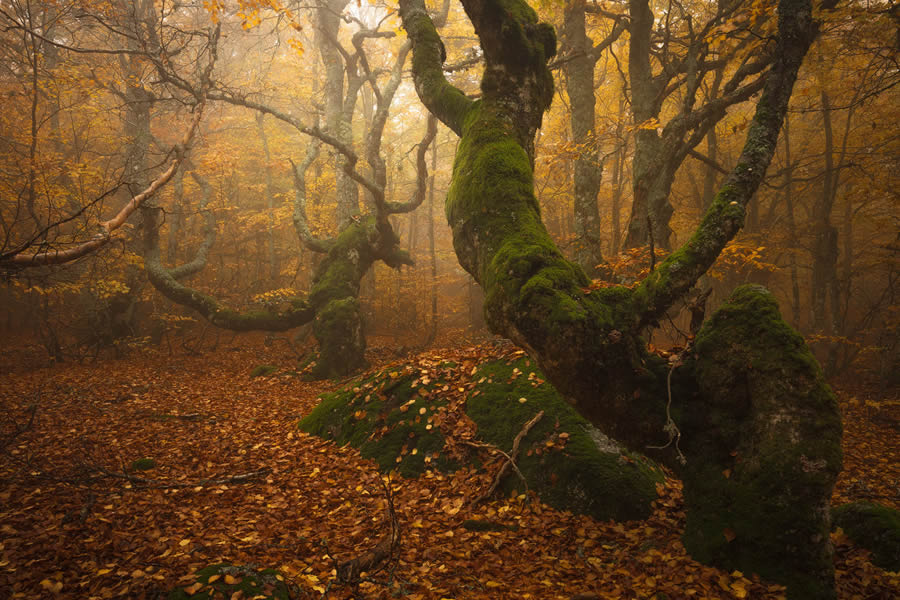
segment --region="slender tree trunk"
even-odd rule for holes
[[[434,207],[435,201],[435,187],[437,167],[437,138],[432,144],[431,176],[429,183],[428,210],[427,217],[429,241],[429,253],[431,272],[431,320],[429,333],[425,345],[430,346],[436,339],[438,326],[438,291],[437,264],[435,238]]]
[[[710,164],[705,165],[701,211],[707,210],[712,202],[715,194],[718,171]],[[718,161],[718,138],[716,127],[711,126],[706,136],[707,148],[707,157],[714,163]],[[709,95],[713,98],[718,96],[724,69],[721,69],[716,71]]]
[[[257,113],[256,119],[258,134],[261,141],[265,163],[264,167],[266,190],[267,213],[268,217],[267,224],[268,265],[269,269],[268,277],[271,285],[276,286],[279,280],[280,270],[276,248],[275,219],[275,196],[272,169],[272,160],[267,137],[264,126],[264,113]]]
[[[794,205],[793,186],[793,166],[790,139],[789,115],[786,115],[784,125],[784,148],[785,152],[784,195],[787,215],[789,264],[791,280],[791,309],[794,327],[801,327],[801,307],[800,286],[797,259],[798,239]]]
[[[597,137],[594,132],[595,118],[594,73],[596,58],[592,51],[592,43],[586,33],[584,0],[568,0],[564,13],[564,50],[569,58],[564,64],[567,91],[571,108],[570,119],[573,141],[577,148],[574,170],[574,217],[576,262],[589,274],[593,275],[603,259],[601,251],[602,240],[600,215],[597,199],[602,179],[603,166],[600,159]]]
[[[611,209],[612,229],[612,241],[610,253],[616,255],[622,248],[622,229],[621,225],[622,203],[624,189],[625,171],[628,143],[624,130],[626,117],[625,112],[625,94],[624,89],[619,99],[619,109],[616,130],[616,139],[619,146],[616,154],[612,185],[612,205]]]
[[[185,168],[182,163],[173,178],[173,207],[168,219],[169,228],[168,232],[166,258],[169,265],[176,264],[178,259],[179,241],[180,236],[184,227],[184,212],[185,208],[184,197],[184,180]]]

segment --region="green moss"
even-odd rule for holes
[[[704,324],[695,341],[696,359],[682,367],[697,383],[700,397],[686,402],[679,416],[683,445],[689,458],[683,473],[685,502],[688,508],[684,544],[697,560],[725,568],[753,572],[788,586],[789,598],[828,598],[834,596],[832,552],[828,538],[828,505],[841,462],[841,422],[837,404],[804,340],[783,321],[771,293],[758,286],[743,286]]]
[[[196,582],[203,586],[191,595],[188,591],[194,584],[177,588],[168,594],[168,600],[211,600],[215,598],[231,598],[238,592],[242,592],[242,598],[258,598],[262,600],[288,600],[295,591],[286,582],[286,578],[274,569],[259,569],[249,566],[236,566],[223,563],[206,567],[196,573]],[[225,581],[233,579],[236,581],[230,584]]]
[[[359,302],[356,297],[351,296],[331,301],[319,310],[313,323],[313,332],[320,345],[317,361],[311,372],[315,378],[337,378],[346,376],[364,367],[366,363],[364,356],[365,346]]]
[[[156,461],[152,458],[145,457],[133,461],[129,467],[129,471],[141,471],[150,470],[156,467]]]
[[[359,380],[336,392],[323,396],[322,401],[299,425],[302,430],[334,441],[339,444],[349,444],[359,449],[363,457],[373,459],[384,472],[396,469],[404,477],[417,477],[429,466],[445,470],[449,470],[457,466],[440,455],[445,441],[437,428],[429,424],[437,409],[446,405],[446,401],[432,393],[440,382],[432,381],[426,385],[417,382],[417,372],[410,370],[402,374],[381,373]]]
[[[656,494],[656,485],[662,478],[660,471],[645,458],[621,452],[580,417],[544,379],[544,375],[526,358],[509,363],[501,361],[482,365],[473,376],[478,383],[467,399],[467,413],[478,426],[478,437],[506,451],[524,423],[539,410],[545,410],[545,416],[526,438],[517,462],[533,490],[547,503],[562,509],[590,515],[597,518],[626,520],[647,517]],[[446,402],[436,390],[445,382],[436,376],[424,386],[418,378],[418,369],[408,367],[388,373],[377,373],[356,381],[336,392],[323,396],[321,402],[300,424],[301,430],[359,448],[362,455],[375,461],[384,472],[395,469],[405,476],[416,477],[428,466],[447,471],[459,467],[443,453],[444,440],[437,427],[428,428],[433,416]],[[509,476],[504,482],[506,492],[524,489],[517,477]],[[442,369],[454,369],[452,364],[443,364]],[[598,448],[605,441],[609,447]]]
[[[375,220],[370,216],[349,224],[339,235],[314,275],[310,298],[312,306],[319,309],[334,300],[358,296],[360,279],[371,266],[374,260],[369,241],[374,234]]]
[[[900,571],[900,511],[869,502],[857,502],[842,505],[832,510],[832,527],[840,527],[848,537],[858,545],[872,552],[872,562],[877,566],[888,571],[896,572]]]
[[[522,358],[513,362],[498,361],[482,365],[475,376],[478,394],[469,393],[467,414],[477,423],[479,437],[506,451],[510,451],[514,439],[525,423],[541,410],[546,413],[523,440],[517,464],[531,487],[538,493],[543,501],[557,508],[587,515],[603,520],[610,519],[624,520],[644,518],[650,514],[652,501],[656,498],[656,483],[663,481],[661,473],[648,459],[612,448],[599,449],[597,432],[571,408],[549,383],[536,383],[545,377],[529,359]],[[507,492],[523,490],[522,481],[510,475],[504,483]],[[548,442],[558,445],[563,439],[565,443],[562,449],[548,449]]]
[[[252,378],[271,375],[275,373],[279,370],[279,367],[274,365],[267,365],[258,365],[251,371],[250,376]]]

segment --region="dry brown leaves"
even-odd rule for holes
[[[351,589],[333,585],[335,560],[346,560],[371,549],[384,534],[384,498],[376,469],[355,452],[298,432],[296,423],[333,384],[309,383],[286,376],[248,378],[251,368],[267,362],[290,368],[292,360],[260,345],[189,356],[142,355],[85,365],[68,365],[4,375],[0,380],[3,436],[27,425],[33,404],[35,420],[0,453],[0,598],[154,598],[176,585],[192,583],[191,573],[211,563],[251,564],[278,568],[297,586],[299,598],[350,598]],[[464,471],[451,475],[429,472],[418,481],[393,479],[391,483],[403,541],[391,584],[363,583],[358,597],[427,599],[454,598],[567,599],[579,593],[604,598],[781,598],[784,590],[747,574],[722,572],[691,561],[678,539],[684,522],[680,486],[674,479],[662,487],[654,516],[643,523],[603,523],[555,511],[524,497],[471,504],[489,478]],[[878,442],[883,432],[858,434],[848,413],[846,453],[851,472],[843,476],[836,496],[841,500],[859,499],[853,481],[886,491],[891,477],[897,483],[898,446]],[[899,579],[871,566],[864,552],[838,537],[840,598],[891,598],[900,592]],[[511,527],[505,531],[473,532],[461,527],[466,519],[490,520]],[[153,457],[156,468],[126,473],[133,460]],[[464,362],[481,350],[445,351]]]

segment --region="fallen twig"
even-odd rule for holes
[[[361,573],[370,573],[379,571],[395,558],[401,539],[399,521],[395,510],[392,491],[388,480],[387,484],[382,478],[382,484],[387,502],[387,508],[390,530],[372,549],[352,559],[338,564],[337,569],[337,577],[338,583],[356,585],[362,581]]]
[[[471,446],[481,448],[485,448],[501,454],[506,460],[497,473],[488,491],[473,500],[473,504],[477,504],[492,496],[496,491],[499,485],[509,468],[513,469],[522,481],[527,492],[528,488],[527,481],[515,462],[518,456],[521,441],[544,415],[544,411],[540,410],[532,419],[525,423],[514,439],[512,448],[509,454],[492,445],[479,442],[465,441],[464,443]]]

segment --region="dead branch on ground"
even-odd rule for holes
[[[503,456],[506,460],[497,473],[488,491],[473,500],[471,504],[477,504],[493,496],[503,478],[511,467],[522,481],[527,492],[528,488],[527,480],[519,469],[516,463],[520,448],[521,441],[544,415],[544,411],[540,410],[532,419],[525,423],[514,439],[512,448],[509,454],[490,444],[480,442],[468,441],[464,441],[465,444],[473,447],[487,449]]]

